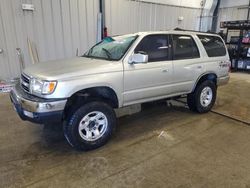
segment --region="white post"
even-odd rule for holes
[[[97,43],[101,41],[102,39],[102,13],[99,12],[97,16]]]

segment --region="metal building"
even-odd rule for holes
[[[8,79],[20,76],[20,57],[15,49],[20,48],[23,55],[24,66],[28,66],[37,59],[41,62],[50,60],[75,56],[78,49],[80,55],[97,41],[97,31],[99,6],[100,0],[4,0],[0,0],[0,79]],[[178,27],[189,29],[199,29],[199,17],[201,13],[201,8],[198,1],[194,0],[185,2],[181,2],[177,1],[171,5],[160,0],[155,1],[113,0],[105,0],[104,13],[106,27],[107,26],[109,35],[113,35],[150,30],[166,30]],[[34,53],[36,58],[34,59]]]
[[[77,47],[80,51],[84,51],[86,48],[95,43],[96,39],[96,32],[97,26],[96,22],[97,18],[98,6],[97,0],[48,0],[44,1],[40,0],[34,0],[30,1],[22,0],[0,0],[0,47],[3,51],[0,55],[0,78],[9,78],[18,76],[20,73],[20,66],[16,48],[20,48],[22,50],[25,66],[28,66],[31,62],[30,50],[27,41],[28,39],[37,49],[37,53],[40,61],[45,61],[60,58],[69,57],[75,55]],[[24,4],[29,4],[34,6],[34,10],[25,9],[21,6]]]

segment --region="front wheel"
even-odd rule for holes
[[[197,85],[197,86],[193,93],[189,94],[187,97],[187,102],[190,109],[190,110],[195,111],[201,113],[205,113],[211,110],[215,102],[217,93],[217,89],[215,84],[213,81],[207,80]]]
[[[105,144],[110,138],[115,128],[116,124],[116,118],[114,110],[107,104],[102,102],[90,102],[82,105],[82,106],[71,112],[64,126],[64,134],[66,138],[70,145],[79,150],[89,150],[97,148]]]

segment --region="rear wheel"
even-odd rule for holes
[[[195,111],[201,113],[205,113],[209,111],[210,111],[214,104],[216,99],[217,90],[216,86],[214,82],[209,80],[207,80],[197,85],[197,86],[193,93],[189,94],[187,98],[187,102],[190,109],[190,110]]]
[[[70,113],[64,126],[64,134],[66,138],[70,145],[79,150],[89,150],[97,148],[105,144],[110,138],[115,128],[116,124],[116,118],[114,110],[107,104],[102,102],[90,102],[84,104],[75,110]]]

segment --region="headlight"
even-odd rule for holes
[[[52,94],[54,91],[56,87],[57,83],[56,81],[43,81],[38,79],[32,78],[34,79],[31,79],[30,85],[30,89],[31,93],[40,94]]]

